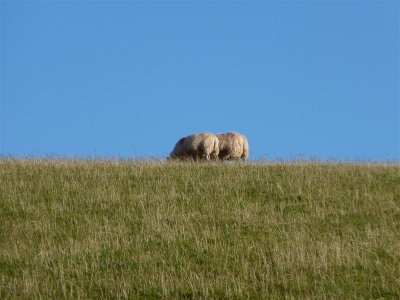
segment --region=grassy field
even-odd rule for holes
[[[242,299],[359,299],[365,298],[400,299],[400,164],[363,164],[306,162],[238,164],[79,160],[23,160],[1,159],[0,164],[0,299],[65,299],[173,298]]]

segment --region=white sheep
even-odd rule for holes
[[[219,152],[218,157],[223,160],[235,160],[240,159],[244,160],[248,159],[249,153],[249,147],[247,137],[241,134],[234,132],[227,132],[229,133],[217,134],[216,135],[219,141]]]
[[[181,138],[176,144],[173,150],[170,155],[169,159],[186,159],[190,158],[196,160],[200,159],[204,159],[208,160],[212,159],[214,160],[218,158],[219,148],[219,143],[218,139],[214,134],[210,133],[197,133],[199,134],[194,134]]]

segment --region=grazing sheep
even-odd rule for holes
[[[219,141],[219,153],[218,157],[223,160],[235,160],[240,159],[244,160],[248,159],[249,151],[248,141],[246,136],[240,134],[235,132],[227,132],[229,133],[218,134],[216,135]]]
[[[170,159],[184,159],[191,158],[195,160],[202,159],[210,160],[211,159],[217,159],[219,151],[219,143],[218,139],[214,134],[210,133],[197,133],[199,134],[194,134],[181,138],[176,144],[173,150],[170,155]]]

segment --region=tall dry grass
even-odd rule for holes
[[[22,160],[2,159],[0,163],[0,299],[31,298],[57,299],[180,298],[272,299],[277,298],[301,299],[400,298],[400,168],[398,164],[364,164],[307,162],[239,164],[77,160]]]

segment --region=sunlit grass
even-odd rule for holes
[[[22,160],[2,159],[0,163],[0,299],[13,298],[74,298],[225,298],[229,299],[242,298],[336,298],[400,298],[400,168],[398,164],[338,163],[321,163],[315,162],[230,164],[214,163],[173,163],[145,161],[51,160]]]

